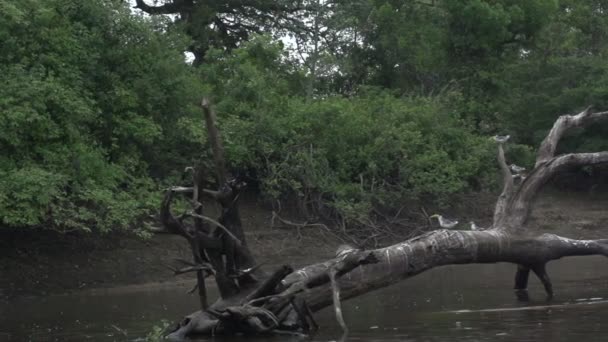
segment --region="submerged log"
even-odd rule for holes
[[[517,265],[514,288],[520,292],[525,292],[531,270],[543,284],[549,299],[554,295],[552,283],[546,271],[546,264],[550,261],[570,256],[597,255],[608,256],[608,239],[590,240],[575,240],[552,234],[538,234],[526,228],[526,223],[535,198],[541,187],[556,174],[572,166],[593,165],[608,162],[608,152],[566,154],[555,156],[555,150],[559,140],[569,128],[581,126],[608,117],[608,112],[593,113],[588,109],[577,115],[564,115],[557,120],[540,147],[534,169],[516,186],[505,158],[503,142],[498,144],[498,162],[503,174],[503,189],[496,203],[492,228],[482,231],[438,230],[432,231],[391,246],[368,251],[348,249],[333,259],[293,271],[287,266],[280,268],[265,280],[239,283],[238,291],[222,297],[207,310],[195,312],[184,319],[170,332],[169,337],[174,339],[222,333],[229,334],[234,333],[255,334],[291,331],[306,334],[314,322],[310,314],[334,303],[338,321],[346,328],[340,314],[339,300],[351,298],[395,283],[436,267],[457,264],[509,262]],[[173,216],[161,213],[167,230],[184,235]],[[246,240],[239,222],[231,222],[239,239]],[[162,208],[169,207],[166,200]]]

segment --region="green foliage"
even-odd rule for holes
[[[62,231],[107,231],[130,228],[136,220],[157,206],[156,184],[150,176],[164,176],[184,159],[178,155],[180,145],[188,140],[178,131],[178,123],[197,114],[195,98],[198,83],[183,61],[181,50],[186,42],[178,36],[157,30],[161,22],[133,16],[127,7],[114,1],[85,2],[72,0],[29,1],[15,2],[2,0],[0,4],[0,80],[4,86],[0,90],[0,223],[10,227],[40,227]]]
[[[608,20],[603,12],[600,1],[560,1],[560,9],[542,29],[533,47],[525,57],[510,64],[497,76],[503,79],[500,91],[505,99],[500,105],[504,124],[508,129],[516,134],[521,142],[529,144],[538,144],[546,133],[558,115],[583,110],[588,104],[593,104],[599,109],[607,108],[608,102],[607,90],[608,70],[605,61],[608,45],[605,33],[608,29]],[[584,138],[567,139],[561,146],[568,150],[604,150],[608,148],[608,142],[604,138],[608,131],[601,127],[592,127]]]
[[[497,1],[475,0],[457,0],[453,1],[446,1],[445,5],[450,15],[450,43],[454,56],[463,57],[477,63],[484,62],[483,58],[494,56],[498,57],[509,51],[517,51],[516,48],[529,42],[544,25],[548,22],[551,15],[557,6],[556,0],[507,0]]]
[[[218,50],[201,70],[210,91],[216,96],[230,156],[235,167],[255,169],[267,194],[277,198],[290,193],[305,202],[324,202],[358,220],[367,215],[373,206],[409,199],[426,198],[445,202],[449,196],[463,191],[484,189],[493,185],[496,173],[494,147],[486,137],[498,133],[510,133],[514,138],[507,153],[510,162],[532,167],[534,150],[558,114],[567,113],[590,101],[601,105],[605,103],[603,30],[606,22],[596,1],[576,2],[548,0],[496,1],[474,0],[442,1],[362,1],[340,2],[319,19],[331,32],[326,34],[322,52],[305,58],[306,72],[283,56],[280,45],[260,36],[228,54]],[[562,149],[606,148],[606,141],[598,137],[565,140]],[[302,93],[312,78],[318,76],[317,91]],[[311,75],[313,63],[324,72]],[[605,131],[593,127],[597,135]]]
[[[535,148],[558,115],[578,110],[593,102],[600,109],[608,106],[608,83],[606,58],[608,23],[603,2],[598,0],[403,0],[305,1],[307,8],[299,12],[290,1],[253,1],[251,7],[214,1],[195,1],[176,22],[159,16],[137,16],[121,1],[27,0],[19,2],[0,0],[0,183],[0,223],[12,227],[44,227],[58,230],[103,231],[128,228],[158,204],[158,185],[179,182],[181,169],[195,162],[212,163],[198,104],[202,94],[211,95],[215,104],[230,167],[256,175],[264,195],[276,199],[295,198],[314,215],[327,208],[347,221],[364,222],[375,208],[395,206],[406,199],[446,202],[453,194],[492,187],[496,176],[495,147],[487,137],[497,133],[513,136],[507,152],[508,161],[531,167]],[[568,137],[559,147],[564,150],[608,150],[607,128],[591,127],[586,138]],[[294,32],[298,47],[286,48],[275,36]],[[183,63],[186,49],[196,54],[196,68]],[[269,20],[269,13],[282,15],[278,20]],[[253,34],[270,30],[272,35]]]
[[[366,215],[375,204],[390,206],[404,198],[429,198],[445,201],[449,195],[468,190],[478,186],[477,178],[488,172],[494,172],[484,165],[491,157],[493,146],[486,137],[480,137],[463,127],[457,116],[443,99],[450,96],[424,97],[398,97],[378,88],[369,88],[355,97],[329,96],[317,99],[306,98],[288,85],[290,65],[282,57],[280,47],[261,37],[228,55],[224,55],[201,69],[216,99],[221,129],[225,139],[227,152],[234,167],[255,169],[265,194],[276,199],[289,195],[305,201],[313,200],[338,210],[343,216]]]

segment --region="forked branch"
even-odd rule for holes
[[[502,150],[502,144],[498,148],[498,156],[499,164],[503,174],[504,182],[504,189],[497,201],[495,210],[493,227],[501,229],[514,230],[523,229],[526,223],[533,205],[534,200],[541,187],[554,176],[567,168],[588,165],[595,165],[608,162],[608,152],[584,153],[578,153],[555,156],[555,152],[560,140],[567,131],[575,127],[581,127],[608,117],[608,111],[604,112],[591,113],[591,106],[577,115],[563,115],[558,118],[540,146],[537,155],[535,166],[517,188],[513,189],[513,181]]]
[[[582,112],[576,115],[562,115],[556,120],[552,128],[541,144],[537,154],[535,167],[536,167],[554,157],[555,151],[560,140],[565,133],[572,128],[585,126],[603,119],[608,118],[608,111],[602,112],[591,113],[592,106],[589,106]]]

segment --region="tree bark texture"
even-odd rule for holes
[[[371,250],[348,249],[343,253],[339,250],[336,258],[293,271],[288,265],[279,268],[270,275],[249,276],[247,269],[256,268],[245,240],[238,212],[235,217],[223,214],[217,221],[232,231],[242,243],[238,246],[225,237],[213,234],[200,241],[205,250],[227,256],[233,253],[237,260],[234,272],[244,278],[234,281],[232,290],[224,293],[220,284],[221,299],[207,309],[196,312],[186,317],[170,331],[169,338],[178,339],[202,335],[239,333],[254,334],[283,332],[308,333],[316,327],[311,313],[334,304],[338,321],[343,325],[339,302],[398,282],[436,267],[458,264],[507,262],[517,265],[514,288],[519,291],[526,291],[530,272],[534,273],[543,284],[548,297],[553,297],[553,287],[545,266],[550,261],[570,256],[597,255],[608,256],[608,239],[590,240],[575,240],[552,234],[536,234],[525,226],[536,196],[543,185],[559,172],[571,167],[608,163],[608,152],[582,153],[555,155],[559,140],[570,128],[583,126],[608,117],[608,112],[591,113],[589,108],[579,114],[560,116],[540,146],[534,168],[516,185],[505,158],[504,143],[498,143],[498,161],[503,177],[503,189],[496,202],[493,226],[484,231],[435,230],[388,247]],[[237,190],[233,190],[238,182],[227,180],[226,191],[211,192],[227,212],[236,211]],[[166,230],[185,236],[182,228],[176,227],[181,223],[170,214],[170,195],[161,206],[161,220]],[[227,275],[224,264],[212,261],[213,273],[217,276]],[[225,250],[235,247],[235,253]]]

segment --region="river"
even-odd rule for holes
[[[507,264],[449,266],[432,270],[388,288],[343,303],[345,319],[350,329],[348,341],[586,341],[605,341],[608,334],[608,264],[603,257],[581,257],[555,261],[549,264],[549,273],[553,280],[556,296],[551,302],[546,302],[542,288],[535,278],[530,278],[530,303],[517,302],[512,289],[515,266]],[[196,309],[197,299],[186,293],[189,285],[177,285],[147,286],[88,291],[73,294],[42,297],[23,297],[0,302],[0,341],[141,341],[153,327],[164,319],[172,321]],[[311,341],[330,341],[339,340],[341,333],[330,308],[315,315],[321,330]],[[276,337],[253,339],[257,341],[287,341],[295,338]],[[217,339],[213,341],[251,341],[244,338]]]

